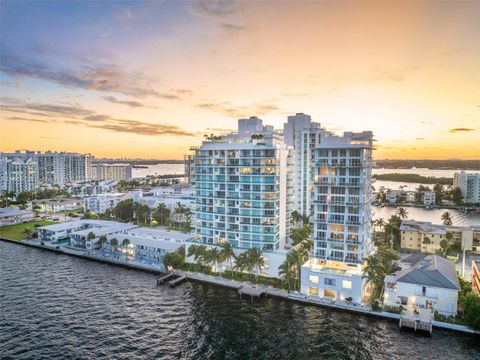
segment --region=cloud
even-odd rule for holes
[[[418,141],[425,140],[425,138],[423,137],[418,137],[414,139]]]
[[[126,105],[134,108],[141,107],[148,107],[145,105],[137,101],[119,100],[115,97],[111,96],[106,96],[102,98],[110,103]]]
[[[450,133],[454,133],[467,132],[476,131],[476,129],[472,128],[453,128],[448,130]]]
[[[234,132],[236,131],[236,129],[220,128],[207,128],[206,131],[209,132],[219,133],[224,134]]]
[[[256,103],[249,106],[236,106],[228,102],[213,102],[211,103],[202,103],[195,105],[199,108],[214,111],[220,114],[225,116],[238,118],[252,115],[263,115],[273,111],[280,111],[279,107],[274,104],[268,103]]]
[[[114,65],[98,65],[80,66],[80,69],[66,69],[59,66],[52,66],[48,65],[15,55],[6,51],[2,51],[0,58],[0,70],[11,76],[18,77],[29,77],[52,82],[63,86],[98,91],[119,93],[125,95],[141,98],[150,96],[170,100],[175,100],[180,99],[180,95],[184,94],[182,89],[173,89],[163,92],[157,91],[151,87],[141,74],[133,74],[120,69]]]
[[[0,108],[9,112],[29,113],[29,109],[40,110],[37,116],[46,116],[47,119],[21,117],[15,116],[7,117],[6,120],[19,121],[25,121],[46,123],[55,122],[70,125],[81,126],[117,132],[154,136],[183,136],[192,137],[199,136],[198,133],[189,131],[180,127],[173,125],[158,123],[152,123],[135,120],[125,119],[117,119],[105,114],[98,114],[93,110],[84,108],[78,105],[70,104],[62,105],[38,103],[33,103],[13,98],[0,98]]]
[[[188,8],[192,14],[196,15],[205,16],[221,17],[231,15],[237,12],[239,8],[239,3],[233,0],[198,0],[189,4]]]
[[[247,29],[247,27],[240,25],[233,24],[229,23],[222,23],[221,25],[224,30],[228,32],[234,33],[242,31]]]

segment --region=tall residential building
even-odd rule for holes
[[[62,187],[67,184],[77,182],[84,182],[91,179],[91,173],[90,168],[93,157],[89,154],[85,154],[62,152],[56,152],[48,151],[44,153],[29,151],[17,151],[14,153],[4,153],[3,157],[7,159],[21,159],[25,160],[29,158],[33,159],[38,165],[38,180],[40,184],[46,184],[57,185]]]
[[[371,188],[372,150],[373,134],[369,131],[358,133],[346,132],[340,137],[324,131],[315,146],[314,210],[312,220],[314,227],[313,239],[314,243],[313,257],[302,268],[302,292],[312,295],[342,299],[351,298],[356,302],[361,302],[366,282],[361,268],[366,258],[373,250],[370,225],[371,221]]]
[[[23,192],[30,191],[35,191],[38,184],[38,163],[31,157],[26,158],[18,158],[6,159],[4,165],[3,172],[4,190],[8,191],[12,191],[17,195]]]
[[[227,241],[235,248],[246,249],[254,247],[266,250],[274,250],[283,249],[290,232],[290,217],[293,185],[291,174],[292,159],[291,149],[284,144],[282,135],[275,132],[271,126],[264,126],[259,118],[253,118],[238,120],[238,132],[222,136],[211,137],[203,142],[201,146],[190,148],[196,152],[193,159],[196,204],[194,220],[194,226],[198,239],[205,244],[217,244]]]
[[[93,180],[113,180],[117,181],[126,180],[132,180],[132,164],[111,164],[103,163],[101,164],[95,164],[91,165],[92,175]]]
[[[466,173],[465,171],[461,171],[454,174],[454,178],[453,185],[455,187],[459,187],[466,202],[471,203],[480,203],[480,173]]]
[[[319,123],[314,123],[309,115],[299,113],[288,117],[287,123],[284,124],[284,140],[286,145],[294,147],[295,166],[294,183],[294,189],[295,197],[294,204],[297,211],[303,215],[311,216],[313,212],[314,179],[316,171],[315,162],[315,146],[319,143],[322,136],[329,133],[322,129]]]

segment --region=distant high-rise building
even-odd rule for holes
[[[103,163],[101,164],[95,164],[91,165],[93,180],[113,180],[117,181],[126,180],[132,180],[132,164],[111,164]]]
[[[3,190],[14,192],[17,195],[23,192],[30,191],[35,191],[38,184],[38,163],[31,157],[26,158],[16,158],[0,160],[3,164],[1,164],[3,176]]]
[[[466,202],[471,203],[480,203],[480,173],[467,173],[464,171],[459,172],[455,172],[454,176],[453,187],[459,187]]]
[[[39,184],[46,184],[57,185],[62,187],[68,183],[83,182],[91,180],[91,162],[93,158],[91,154],[85,154],[62,152],[54,152],[48,151],[44,153],[29,151],[17,151],[14,153],[6,153],[2,154],[5,159],[21,159],[25,160],[30,158],[38,164],[38,180]]]

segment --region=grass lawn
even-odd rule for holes
[[[9,239],[18,240],[24,240],[25,236],[23,232],[26,227],[28,227],[34,230],[37,224],[41,226],[56,224],[57,223],[52,221],[46,220],[39,220],[37,221],[33,221],[19,224],[0,227],[0,237]]]

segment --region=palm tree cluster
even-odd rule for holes
[[[367,257],[366,259],[367,265],[364,270],[367,276],[369,282],[374,285],[374,290],[372,294],[372,299],[377,299],[380,297],[383,287],[385,276],[393,272],[393,261],[399,259],[398,253],[386,246],[382,246],[378,248],[376,253]]]
[[[313,248],[313,241],[306,239],[296,245],[294,249],[288,253],[286,259],[279,267],[279,274],[282,279],[286,284],[289,291],[292,289],[295,290],[300,289],[300,283],[301,267],[308,259],[311,252]]]
[[[449,212],[447,211],[442,214],[441,219],[443,221],[443,225],[449,226],[453,224],[452,218]]]
[[[261,250],[256,248],[251,248],[237,256],[235,254],[229,242],[224,242],[218,247],[207,248],[205,245],[191,245],[188,249],[187,257],[193,256],[195,262],[205,266],[213,267],[213,272],[218,272],[218,265],[224,262],[229,262],[231,271],[235,270],[241,272],[253,273],[255,271],[257,281],[261,269],[265,267],[264,259]]]

